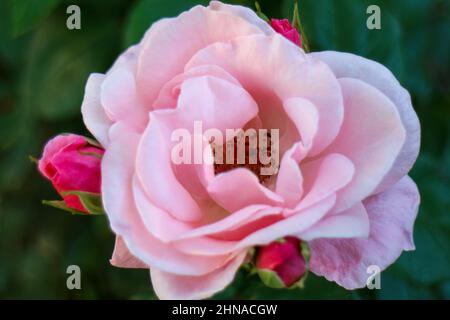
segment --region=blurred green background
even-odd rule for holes
[[[151,23],[164,16],[173,16],[202,1],[166,0],[121,1],[117,0],[77,1],[49,0],[1,0],[0,8],[0,298],[55,298],[59,299],[110,298],[140,299],[155,298],[150,285],[148,271],[118,269],[108,265],[114,241],[105,217],[73,216],[41,204],[41,200],[58,198],[50,184],[39,176],[34,165],[28,159],[29,155],[39,156],[45,141],[62,131],[88,135],[81,118],[80,107],[86,80],[90,72],[105,72],[120,52],[129,45],[137,42]],[[300,14],[313,51],[328,50],[348,51],[376,60],[387,66],[410,92],[422,125],[422,148],[420,156],[411,174],[421,190],[422,203],[414,234],[417,250],[403,254],[397,262],[381,275],[382,290],[347,291],[311,274],[304,290],[277,290],[265,288],[256,277],[240,271],[235,282],[215,298],[240,298],[247,299],[266,298],[308,299],[312,298],[371,299],[413,299],[450,298],[450,53],[450,2],[441,0],[364,1],[354,0],[300,0]],[[270,17],[291,17],[293,0],[278,1],[260,0],[263,11]],[[82,290],[69,291],[66,287],[66,267],[72,264],[80,265],[82,272]],[[371,3],[381,7],[382,29],[369,31],[366,27],[366,8]],[[67,30],[66,25],[66,7],[75,3],[81,7],[81,30]],[[253,1],[229,1],[253,7]]]

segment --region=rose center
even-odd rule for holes
[[[263,137],[255,135],[238,135],[223,145],[212,144],[214,159],[214,171],[216,175],[237,168],[246,168],[253,172],[258,178],[260,183],[267,183],[271,176],[272,175],[264,174],[264,168],[268,168],[273,164],[270,162],[272,150],[272,141],[270,132],[266,132],[268,133]]]

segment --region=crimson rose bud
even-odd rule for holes
[[[300,280],[306,271],[306,263],[301,251],[299,239],[292,237],[285,237],[282,242],[276,241],[260,248],[257,252],[256,265],[258,271],[262,270],[266,276],[268,272],[272,272],[282,281],[282,285],[278,285],[271,280],[272,286],[279,287],[288,287]],[[271,283],[265,283],[269,285]]]
[[[59,135],[49,141],[45,146],[42,157],[38,163],[39,170],[46,178],[50,180],[57,191],[63,198],[65,203],[69,208],[89,214],[89,210],[82,204],[78,195],[73,194],[67,195],[66,192],[86,192],[90,194],[100,194],[101,175],[100,170],[101,158],[105,150],[95,146],[84,137],[72,134],[66,135]]]
[[[291,41],[295,44],[301,47],[302,46],[301,41],[301,37],[299,33],[290,23],[288,19],[271,19],[271,25],[272,27],[275,31]]]

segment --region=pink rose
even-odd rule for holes
[[[271,282],[270,285],[277,287],[290,287],[301,279],[304,275],[306,271],[306,262],[301,252],[300,241],[298,238],[292,237],[287,237],[281,241],[276,241],[269,244],[258,249],[256,259],[256,267],[260,272],[263,271],[265,276],[269,272],[272,279],[276,276],[276,280]]]
[[[84,206],[80,200],[78,195],[72,194],[68,195],[65,193],[78,192],[84,192],[100,194],[100,184],[101,180],[100,173],[100,163],[103,150],[90,144],[84,137],[72,134],[67,135],[60,135],[54,138],[47,143],[44,149],[42,157],[39,161],[38,166],[39,170],[46,178],[50,180],[57,191],[63,198],[65,203],[68,207],[84,213],[89,213],[89,209]]]
[[[281,34],[295,44],[301,47],[302,45],[301,41],[301,37],[299,33],[290,23],[288,19],[271,19],[271,25],[274,29],[277,32]]]
[[[398,258],[402,251],[414,249],[412,231],[419,203],[419,195],[415,184],[407,175],[419,151],[420,127],[408,93],[385,66],[355,55],[338,52],[321,52],[308,54],[275,31],[250,9],[212,1],[208,7],[197,6],[175,18],[163,19],[152,25],[140,43],[124,52],[106,74],[92,74],[88,79],[82,110],[85,124],[106,150],[102,162],[102,200],[112,229],[117,236],[116,247],[111,261],[116,266],[149,268],[154,289],[160,298],[181,299],[206,298],[223,289],[229,284],[251,248],[267,244],[290,235],[308,242],[311,251],[310,270],[349,289],[364,287],[367,279],[366,267],[373,264],[385,269]],[[171,134],[180,127],[193,135],[195,121],[201,121],[204,130],[215,129],[222,133],[229,128],[279,129],[280,166],[277,174],[267,178],[259,176],[246,165],[224,167],[208,162],[193,164],[175,164],[171,157],[175,144]],[[212,150],[206,142],[205,154],[212,158]]]

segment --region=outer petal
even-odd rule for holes
[[[370,221],[370,234],[368,239],[318,239],[310,242],[311,255],[310,266],[313,272],[339,284],[348,289],[352,289],[364,287],[368,276],[365,269],[371,265],[377,265],[383,270],[395,261],[400,255],[403,250],[413,250],[414,246],[412,236],[413,226],[417,213],[420,200],[416,185],[407,175],[393,186],[381,193],[373,196],[364,201],[364,205],[368,213]]]
[[[148,268],[148,266],[130,253],[125,243],[121,237],[117,236],[115,241],[115,245],[112,257],[109,262],[114,266],[122,268]]]
[[[407,90],[403,88],[393,74],[384,66],[376,62],[353,54],[329,51],[310,54],[329,65],[338,78],[345,77],[349,77],[359,79],[375,87],[383,93],[394,103],[398,110],[404,127],[406,131],[406,139],[401,151],[388,175],[387,174],[378,187],[376,192],[380,192],[396,182],[409,172],[418,155],[420,146],[420,123],[411,103],[411,98]]]
[[[181,234],[178,240],[182,241],[184,239],[206,236],[214,236],[218,234],[232,231],[244,228],[248,225],[255,221],[269,216],[282,215],[282,208],[263,205],[251,205],[230,214],[224,218],[216,222],[202,226],[184,234]]]
[[[164,243],[149,233],[139,216],[134,201],[132,190],[132,182],[135,158],[139,135],[134,132],[119,122],[114,125],[110,131],[111,142],[104,155],[102,162],[102,201],[112,229],[117,235],[122,237],[131,254],[150,266],[173,273],[187,275],[203,275],[223,266],[230,259],[230,255],[217,255],[210,257],[202,257],[183,254],[170,245]]]
[[[234,252],[237,250],[248,248],[257,245],[264,245],[286,236],[299,234],[308,229],[321,220],[332,208],[337,197],[333,194],[318,203],[306,208],[300,209],[288,217],[283,219],[279,217],[267,225],[258,229],[239,241],[224,241],[211,238],[201,238],[181,239],[177,244],[177,248],[184,252],[193,253],[207,256]],[[272,218],[276,218],[274,215]]]
[[[133,192],[136,206],[143,222],[150,233],[162,241],[167,242],[190,230],[192,226],[176,219],[167,212],[154,205],[148,198],[143,190],[139,180],[135,176],[133,180]]]
[[[138,131],[142,132],[148,120],[148,116],[137,94],[136,88],[135,77],[129,67],[116,67],[107,74],[101,86],[101,103],[105,110],[105,111],[109,118],[116,122],[121,120],[126,121],[128,125],[134,128]]]
[[[393,103],[375,88],[357,79],[343,78],[340,81],[344,98],[345,111],[344,122],[336,139],[325,152],[338,152],[348,157],[353,163],[355,167],[355,174],[352,181],[338,193],[337,211],[346,209],[361,201],[371,194],[390,170],[402,147],[405,139],[405,132],[398,113]]]
[[[95,138],[99,141],[102,146],[106,148],[109,140],[108,135],[108,131],[113,122],[106,114],[101,104],[100,98],[101,86],[105,76],[102,74],[91,74],[86,84],[85,93],[81,108],[84,122],[86,126]]]
[[[369,234],[369,218],[366,210],[362,203],[357,203],[352,207],[342,212],[335,214],[330,213],[314,226],[298,236],[305,241],[310,241],[316,238],[348,238],[367,237]]]
[[[250,23],[259,27],[265,34],[270,35],[276,33],[271,26],[265,21],[258,17],[254,11],[246,7],[238,5],[230,5],[223,3],[219,1],[211,1],[208,8],[212,9],[212,10],[224,12],[241,17]]]
[[[253,34],[262,34],[261,29],[238,16],[226,12],[216,11],[200,6],[197,6],[175,18],[161,20],[154,24],[146,34],[142,42],[142,49],[139,56],[137,76],[138,89],[147,104],[151,104],[157,96],[162,86],[176,75],[182,73],[187,62],[195,52],[208,45],[220,41],[226,41],[241,36]]]
[[[217,292],[222,290],[233,281],[235,274],[244,260],[247,252],[242,252],[226,265],[210,273],[203,276],[190,277],[186,276],[180,276],[154,269],[150,270],[153,288],[160,299],[184,300],[201,299],[208,298]]]

